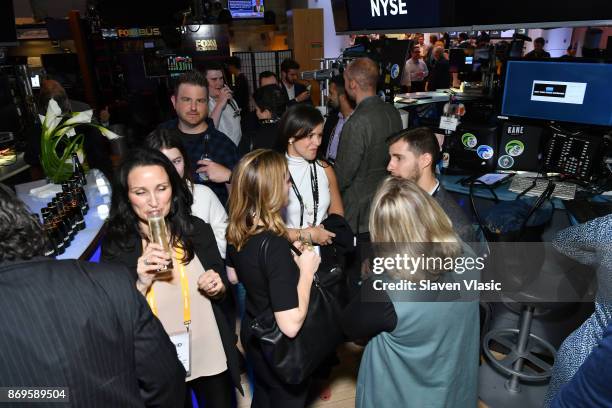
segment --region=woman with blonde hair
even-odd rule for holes
[[[373,275],[362,283],[361,292],[345,310],[343,316],[343,328],[350,339],[370,339],[363,354],[359,370],[356,398],[356,408],[375,407],[475,407],[477,403],[479,332],[478,302],[474,301],[444,301],[454,298],[437,290],[419,290],[421,282],[450,283],[464,278],[455,276],[459,269],[447,270],[437,264],[412,270],[406,269],[405,265],[376,262],[378,258],[373,258]],[[428,259],[456,259],[475,256],[453,231],[451,222],[437,202],[412,181],[389,177],[381,185],[372,202],[369,226],[375,253],[395,261],[395,256]],[[376,270],[383,263],[388,272]],[[469,276],[470,272],[464,271],[461,276]]]
[[[246,290],[246,315],[242,322],[241,340],[255,375],[255,383],[252,407],[280,407],[285,408],[304,407],[307,394],[308,381],[295,385],[284,384],[270,369],[256,340],[251,335],[250,324],[253,319],[271,309],[279,329],[287,336],[293,338],[298,334],[306,317],[314,274],[319,266],[320,258],[314,251],[301,247],[301,256],[292,255],[286,227],[282,218],[281,211],[287,204],[290,185],[287,163],[282,155],[271,150],[259,149],[245,155],[233,171],[229,203],[229,222],[227,236],[229,262],[235,269]]]

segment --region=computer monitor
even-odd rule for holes
[[[264,18],[264,0],[228,0],[228,8],[233,18],[238,19],[245,19]]]
[[[612,93],[612,64],[589,62],[543,61],[509,60],[506,69],[505,83],[501,111],[503,116],[518,117],[606,126],[612,126],[612,105],[609,100]]]

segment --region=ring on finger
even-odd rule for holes
[[[149,266],[150,264],[146,258],[145,257],[143,261],[144,265]]]

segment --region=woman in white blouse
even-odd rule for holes
[[[279,125],[279,147],[285,151],[291,178],[291,186],[286,215],[286,224],[289,229],[289,236],[292,241],[302,241],[311,239],[313,244],[328,245],[332,243],[335,234],[325,229],[321,223],[332,213],[343,216],[344,212],[341,197],[333,168],[326,162],[317,158],[317,154],[322,138],[324,119],[320,112],[315,108],[309,105],[299,104],[288,109],[283,116]]]
[[[210,224],[213,230],[217,244],[221,257],[225,259],[226,255],[226,240],[225,236],[227,227],[227,214],[223,206],[213,191],[206,186],[194,183],[190,178],[192,174],[184,169],[190,168],[188,161],[188,156],[185,151],[180,136],[175,130],[169,129],[158,129],[148,135],[145,142],[145,146],[158,150],[166,156],[172,163],[180,176],[187,184],[193,195],[193,204],[191,208],[192,214],[197,217]]]

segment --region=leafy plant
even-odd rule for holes
[[[80,126],[89,126],[97,128],[102,134],[110,140],[120,137],[104,127],[90,122],[94,111],[90,110],[64,115],[56,101],[51,99],[48,105],[46,115],[40,117],[42,125],[40,162],[46,176],[55,183],[61,183],[67,180],[72,174],[72,163],[71,158],[73,153],[79,154],[81,161],[83,157],[83,134],[76,134],[75,127]]]

